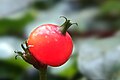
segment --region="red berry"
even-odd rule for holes
[[[69,58],[72,52],[73,46],[72,40],[68,32],[65,33],[65,35],[61,33],[60,28],[62,27],[52,24],[46,24],[42,25],[38,27],[34,30],[33,31],[30,35],[28,39],[28,46],[30,47],[29,49],[32,55],[36,60],[44,64],[56,67],[57,66],[59,66],[65,63]]]

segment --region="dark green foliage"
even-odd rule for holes
[[[22,17],[19,19],[10,19],[8,18],[0,19],[0,35],[6,35],[7,34],[8,35],[21,36],[22,38],[23,34],[23,30],[26,25],[27,24],[33,20],[34,18],[32,14],[28,13],[26,14]]]

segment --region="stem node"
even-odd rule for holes
[[[65,35],[69,27],[74,24],[78,26],[78,24],[76,23],[71,23],[70,20],[69,20],[65,17],[64,16],[60,16],[60,18],[64,18],[65,20],[65,22],[60,26],[60,30],[63,35]]]

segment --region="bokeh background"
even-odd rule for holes
[[[15,55],[14,50],[22,50],[20,46],[20,45],[23,41],[27,39],[31,31],[38,26],[42,24],[49,23],[60,25],[64,22],[64,19],[58,17],[63,16],[64,16],[71,20],[73,22],[77,22],[78,26],[73,25],[69,30],[68,30],[71,35],[73,39],[74,47],[72,55],[68,62],[63,65],[59,67],[49,67],[48,70],[48,80],[120,80],[120,0],[0,0],[0,80],[38,80],[39,78],[39,72],[30,65],[22,60],[19,56],[17,60],[15,60]]]

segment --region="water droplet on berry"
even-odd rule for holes
[[[42,32],[38,33],[42,35],[43,33]]]
[[[50,32],[54,34],[55,32],[54,31]]]
[[[57,41],[59,40],[55,38],[56,43]]]
[[[34,45],[28,45],[28,47],[34,47]]]
[[[47,34],[45,37],[46,38],[48,38]]]
[[[47,31],[45,32],[48,34],[51,32]]]

